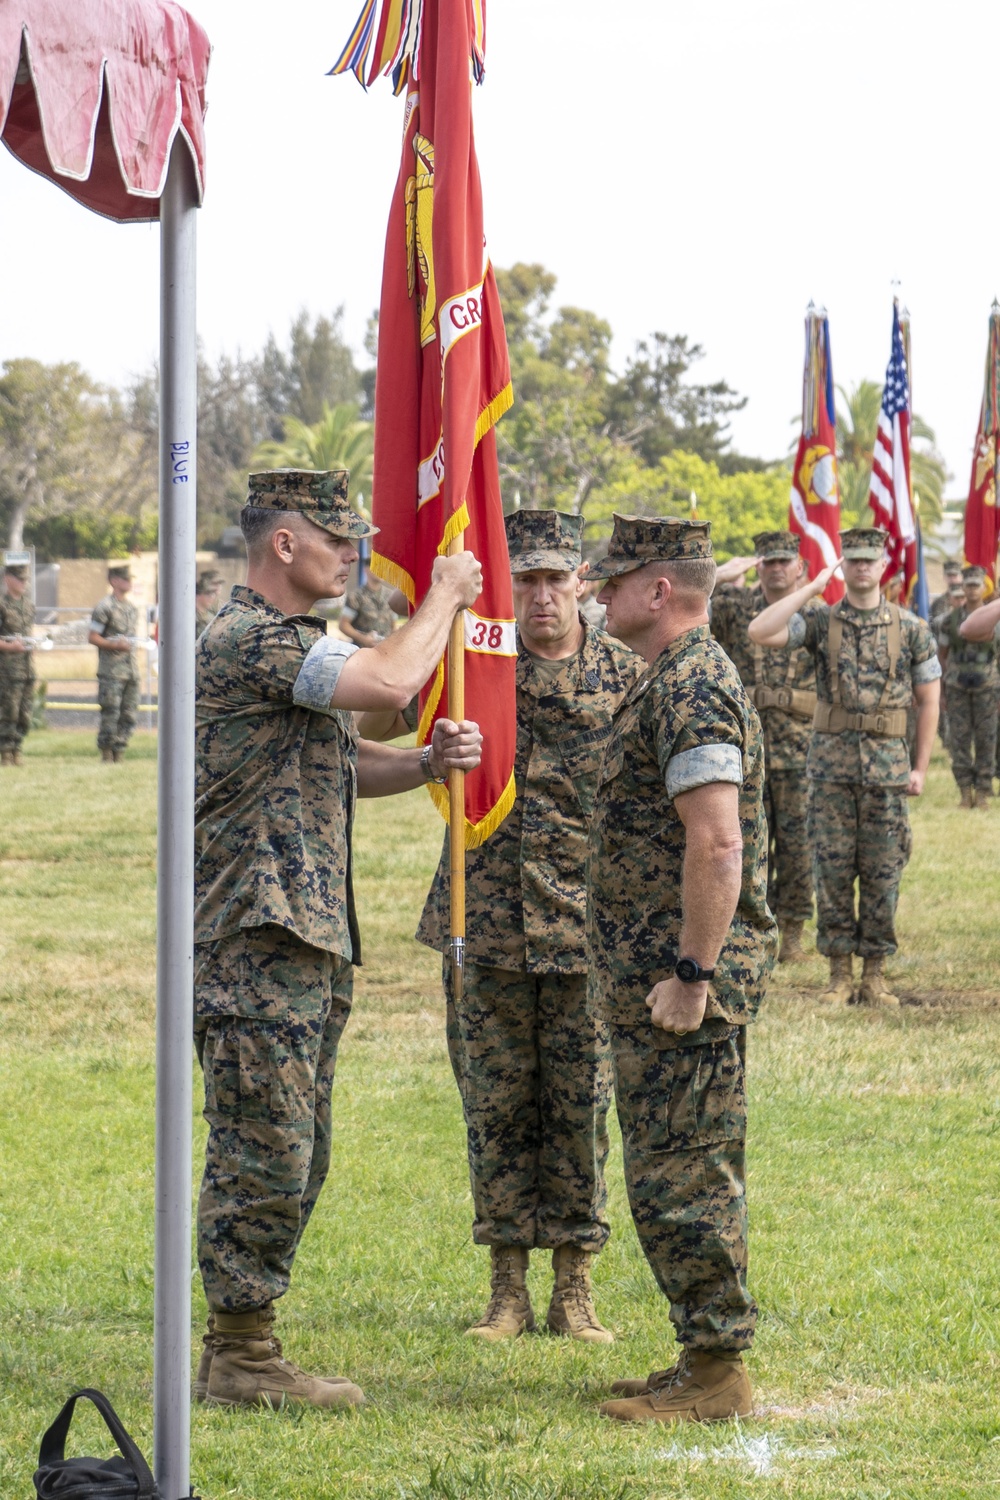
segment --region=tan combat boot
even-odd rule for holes
[[[778,959],[779,963],[804,961],[808,955],[802,946],[802,938],[804,923],[802,919],[789,919],[781,927],[781,945]]]
[[[553,1251],[554,1287],[546,1319],[549,1331],[589,1343],[609,1344],[614,1342],[614,1334],[600,1324],[593,1304],[590,1271],[591,1254],[570,1245],[561,1245]]]
[[[975,795],[972,787],[962,787],[959,806],[961,808],[972,809],[975,805]]]
[[[215,1312],[205,1400],[206,1404],[230,1406],[261,1406],[308,1405],[323,1409],[362,1405],[364,1400],[363,1392],[346,1378],[334,1377],[323,1379],[309,1374],[283,1356],[281,1343],[273,1334],[274,1314],[271,1306],[249,1312],[232,1314]]]
[[[11,753],[13,766],[14,765],[19,767],[23,765],[23,756],[20,750],[15,750]]]
[[[529,1250],[524,1247],[491,1246],[491,1298],[481,1319],[466,1330],[466,1334],[490,1341],[498,1341],[519,1336],[522,1332],[535,1330],[535,1320],[526,1283],[529,1255]]]
[[[108,748],[105,748],[100,750],[101,759],[103,763],[113,763],[114,759],[114,754],[112,750]]]
[[[818,997],[821,1004],[849,1004],[854,997],[852,955],[848,954],[830,955],[830,984]]]
[[[882,957],[866,957],[863,961],[863,972],[859,995],[859,1003],[867,1005],[890,1007],[897,1007],[901,1004],[899,998],[890,992],[884,981]]]
[[[215,1315],[210,1313],[208,1319],[208,1331],[203,1336],[203,1346],[197,1370],[192,1386],[192,1396],[194,1401],[199,1404],[205,1402],[211,1366],[215,1348]]]
[[[0,753],[0,765],[6,766],[15,764],[14,763],[13,751],[4,751]]]
[[[645,1389],[626,1398],[605,1403],[599,1408],[602,1415],[621,1421],[670,1423],[689,1421],[706,1422],[752,1416],[753,1405],[749,1378],[740,1354],[723,1351],[685,1350],[677,1364],[672,1369],[650,1376]],[[622,1381],[614,1385],[613,1390],[635,1389],[635,1382]]]
[[[112,757],[113,763],[119,763],[123,761],[124,757],[124,750],[116,749],[112,753]]]

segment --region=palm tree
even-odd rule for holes
[[[872,461],[882,396],[882,385],[863,379],[849,393],[841,386],[836,387],[839,398],[836,424],[842,519],[845,525],[864,524],[869,521],[868,498]],[[911,485],[920,498],[922,524],[927,530],[941,519],[944,486],[949,476],[944,462],[934,448],[935,432],[915,413],[911,420]]]
[[[283,417],[284,437],[281,441],[269,440],[257,446],[251,461],[253,466],[266,469],[293,468],[321,471],[345,468],[351,470],[351,486],[355,495],[370,494],[373,463],[373,423],[359,420],[357,407],[345,404],[332,407],[324,403],[320,420],[311,426],[292,416]]]

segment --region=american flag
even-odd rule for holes
[[[910,405],[906,358],[899,316],[898,303],[894,302],[891,354],[887,369],[873,457],[869,502],[876,524],[888,533],[888,560],[884,575],[887,579],[903,572],[903,599],[908,601],[917,570],[917,533],[911,497],[910,468]]]

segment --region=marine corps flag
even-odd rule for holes
[[[840,502],[836,455],[836,426],[828,318],[824,310],[817,311],[810,302],[805,321],[806,336],[803,387],[802,427],[792,477],[789,528],[801,538],[800,551],[810,578],[839,559]],[[824,600],[832,605],[844,595],[844,583],[839,576],[831,580],[824,592]]]
[[[968,499],[965,514],[964,547],[966,563],[983,567],[992,583],[996,583],[996,561],[1000,529],[1000,513],[997,506],[997,442],[1000,423],[1000,305],[994,300],[990,318],[984,390],[972,466]]]
[[[483,563],[484,591],[465,615],[466,716],[485,724],[482,764],[465,778],[465,847],[474,847],[488,837],[510,809],[514,798],[515,701],[514,680],[516,649],[511,588],[493,426],[513,402],[504,325],[493,271],[485,247],[481,188],[473,138],[471,81],[483,75],[484,0],[369,0],[333,72],[353,71],[361,82],[370,52],[369,83],[378,72],[393,71],[398,93],[405,89],[402,159],[388,222],[380,310],[376,389],[372,517],[380,529],[371,570],[418,606],[428,588],[435,558],[461,542]],[[436,717],[460,717],[451,712],[444,663],[422,691],[418,743],[427,742]],[[448,818],[449,794],[436,784],[429,789],[441,813]]]

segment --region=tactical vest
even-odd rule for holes
[[[950,613],[946,622],[950,665],[987,668],[995,661],[996,649],[995,641],[972,641],[961,636],[959,628],[963,615],[961,610],[955,610]]]
[[[885,707],[901,652],[901,629],[899,608],[891,603],[886,605],[890,613],[887,630],[889,666],[879,705],[875,713],[850,713],[843,707],[839,671],[839,653],[843,637],[843,626],[839,603],[830,612],[828,632],[828,650],[831,702],[817,702],[812,727],[822,732],[839,733],[850,730],[883,737],[900,738],[907,734],[907,713],[905,709],[886,712]]]
[[[812,719],[817,705],[817,694],[811,691],[796,689],[791,686],[796,666],[794,651],[789,649],[785,684],[779,687],[770,687],[763,682],[764,649],[759,643],[753,642],[754,662],[754,684],[746,688],[748,697],[757,709],[775,708],[804,720]]]

